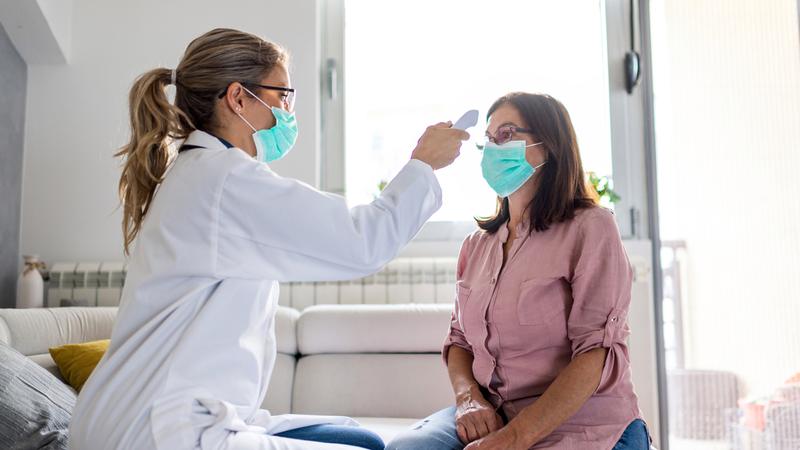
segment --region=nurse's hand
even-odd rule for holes
[[[496,431],[501,429],[504,425],[501,417],[497,414],[493,405],[486,400],[477,388],[474,389],[457,399],[457,407],[455,416],[456,422],[457,433],[462,443],[467,444],[482,438]]]
[[[452,122],[447,122],[429,126],[420,138],[416,147],[412,153],[411,159],[417,159],[426,163],[436,170],[440,169],[449,165],[460,155],[460,150],[462,142],[469,139],[469,134],[464,131],[451,128]]]

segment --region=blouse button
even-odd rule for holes
[[[619,318],[615,316],[611,318],[611,320],[612,322],[616,322],[618,319]]]

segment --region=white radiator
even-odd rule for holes
[[[382,270],[374,275],[353,281],[333,282],[281,283],[279,304],[301,310],[316,304],[375,304],[398,303],[452,303],[454,299],[457,259],[450,257],[426,258],[396,258]],[[69,306],[114,306],[118,305],[126,273],[124,263],[57,263],[52,266],[47,292],[47,307]]]
[[[353,281],[312,283],[281,283],[279,304],[300,310],[316,304],[380,304],[419,303],[452,303],[454,299],[457,258],[397,258],[391,262],[382,270],[374,275]]]
[[[46,303],[48,307],[71,306],[118,306],[125,277],[125,264],[118,262],[88,263],[55,263],[49,271],[50,278],[46,290]]]

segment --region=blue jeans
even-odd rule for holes
[[[650,446],[650,437],[645,422],[640,419],[636,419],[627,427],[620,439],[615,445],[612,450],[649,450]]]
[[[301,440],[317,442],[348,445],[371,450],[384,450],[384,442],[378,435],[371,431],[361,427],[324,424],[319,425],[314,425],[286,431],[275,435],[282,437]]]
[[[413,425],[412,428],[400,434],[387,444],[386,450],[415,450],[419,449],[434,450],[463,450],[464,446],[458,437],[456,431],[455,416],[456,408],[452,407],[440,411]],[[630,424],[612,450],[649,450],[649,436],[645,424],[642,420],[637,419]]]

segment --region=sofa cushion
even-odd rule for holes
[[[75,393],[46,370],[15,350],[0,343],[0,449],[29,449],[33,448],[66,449],[69,422],[76,399]]]
[[[49,348],[66,344],[83,342],[109,338],[117,311],[117,307],[72,307],[70,308],[35,309],[0,309],[0,341],[14,348],[26,356],[48,353]]]
[[[300,315],[298,311],[292,308],[284,307],[278,307],[275,320],[275,328],[277,351],[288,355],[296,355],[298,352],[296,333],[296,324]]]
[[[293,412],[301,414],[324,414],[367,417],[407,418],[422,418],[453,404],[453,395],[446,369],[438,354],[324,354],[300,357],[297,364],[292,405]]]
[[[294,374],[296,362],[296,356],[279,353],[276,357],[275,363],[265,397],[262,403],[261,408],[269,410],[273,414],[287,414],[292,412],[292,392],[294,381]]]
[[[45,354],[32,355],[26,356],[38,365],[42,367],[52,374],[59,380],[66,383],[61,374],[58,367],[52,357],[49,353]]]
[[[452,312],[452,305],[418,304],[404,305],[319,305],[306,308],[297,323],[298,346],[301,354],[306,355],[326,353],[440,353],[447,332]]]
[[[110,342],[108,339],[72,344],[68,344],[51,348],[50,353],[53,359],[56,363],[62,376],[76,391],[80,391],[83,386],[107,350]]]

